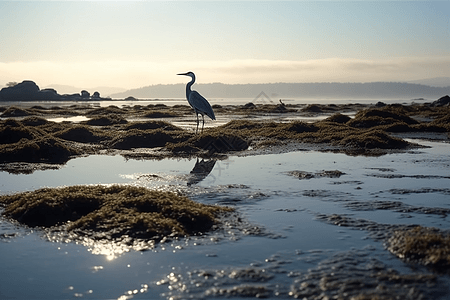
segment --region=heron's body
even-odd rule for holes
[[[202,129],[203,132],[204,120],[204,115],[206,115],[215,121],[215,115],[213,110],[211,106],[208,101],[195,90],[191,90],[191,86],[195,83],[195,74],[192,72],[188,72],[186,73],[176,74],[181,75],[189,76],[193,79],[186,85],[186,97],[188,102],[195,112],[197,117],[197,128],[196,133],[198,130],[199,122],[198,115],[201,114],[203,122]]]

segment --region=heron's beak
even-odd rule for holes
[[[179,75],[187,75],[187,73],[179,73],[181,74],[176,74]]]

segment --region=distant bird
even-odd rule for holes
[[[196,133],[198,132],[199,120],[198,115],[201,114],[203,120],[202,129],[203,133],[204,121],[204,115],[206,115],[215,121],[215,115],[213,110],[211,106],[207,100],[196,91],[191,90],[191,86],[195,83],[195,75],[193,72],[189,71],[190,72],[177,74],[178,75],[182,75],[189,76],[193,79],[187,84],[186,89],[186,97],[188,102],[195,112],[197,117],[197,124]]]

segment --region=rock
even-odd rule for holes
[[[431,106],[438,107],[444,106],[448,106],[450,102],[450,96],[448,95],[446,95],[433,102],[432,102]]]
[[[84,90],[82,90],[81,93],[81,97],[87,99],[85,98],[90,98],[90,93],[88,91]]]
[[[306,112],[320,113],[323,112],[321,108],[317,105],[314,104],[310,105],[309,105],[302,109],[301,110],[301,111]]]
[[[3,88],[0,92],[0,98],[3,100],[34,100],[39,91],[39,87],[33,81],[29,81],[27,80],[14,86],[10,87]]]
[[[63,97],[65,100],[77,100],[81,98],[81,95],[76,93],[74,94],[64,94]]]
[[[256,105],[254,103],[250,102],[248,103],[247,103],[242,107],[245,109],[252,109],[256,108]]]
[[[56,90],[52,89],[46,89],[40,90],[38,86],[34,81],[26,80],[14,86],[3,88],[0,92],[0,100],[11,101],[16,101],[39,100],[58,100],[62,97],[57,94]]]
[[[93,99],[99,99],[100,97],[100,93],[97,91],[93,93],[92,98]]]
[[[39,96],[40,100],[60,100],[61,98],[61,96],[57,93],[58,92],[54,89],[48,88],[50,89],[44,89],[40,91],[39,92]]]

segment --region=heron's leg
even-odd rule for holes
[[[199,122],[198,113],[196,113],[197,119],[197,124],[196,131],[196,135],[198,132]]]
[[[202,128],[202,132],[203,134],[204,122],[204,116],[202,113],[202,121],[203,119]]]

